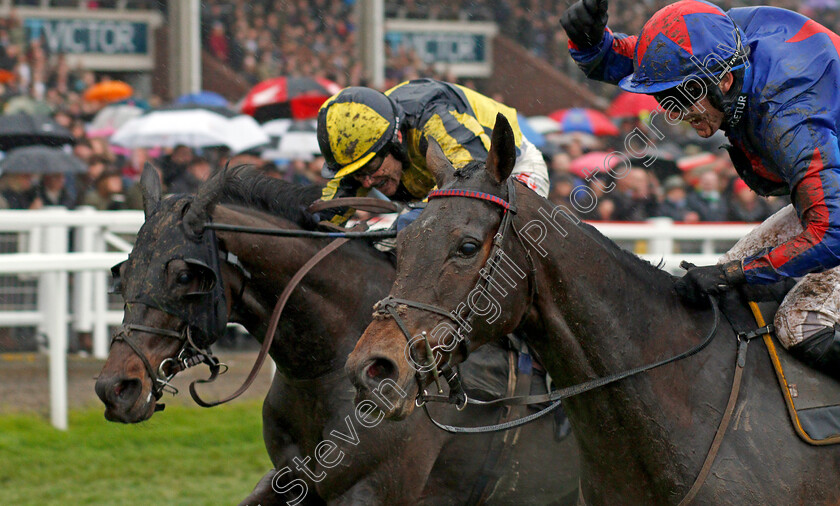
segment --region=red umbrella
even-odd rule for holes
[[[636,117],[643,113],[647,113],[659,109],[659,104],[653,96],[649,95],[625,92],[621,92],[612,102],[606,112],[607,115],[614,118],[631,117]]]
[[[328,98],[342,89],[334,82],[321,78],[295,77],[278,77],[261,82],[252,88],[242,103],[241,112],[255,117],[258,121],[263,122],[278,118],[309,119],[316,117],[319,108]]]
[[[603,173],[615,167],[623,159],[612,153],[598,151],[591,152],[577,158],[570,163],[569,170],[571,173],[581,178],[585,178],[595,173]]]
[[[600,112],[592,109],[574,108],[570,109],[561,109],[554,112],[548,116],[559,123],[562,133],[575,132],[583,132],[595,135],[603,135],[605,136],[618,135],[619,131],[607,116]]]

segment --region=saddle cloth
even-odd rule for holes
[[[774,368],[789,415],[795,432],[806,442],[813,445],[828,445],[840,443],[840,383],[828,376],[811,368],[791,355],[779,342],[773,332],[761,336]],[[743,298],[736,295],[721,299],[721,308],[736,330],[741,331],[764,327],[767,323],[772,323],[782,295],[774,300],[760,296],[756,293],[745,293]],[[743,310],[743,300],[750,300],[748,304],[756,323],[748,322]],[[733,310],[737,304],[738,309]]]

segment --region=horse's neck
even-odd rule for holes
[[[283,312],[270,352],[280,371],[289,378],[304,379],[325,374],[343,366],[346,358],[369,321],[373,303],[386,293],[393,276],[393,268],[382,258],[364,255],[360,248],[348,243],[329,255],[308,272],[291,294]],[[247,281],[239,304],[232,303],[236,311],[233,316],[262,342],[267,331],[270,317],[278,298],[297,271],[328,243],[322,240],[264,237],[227,233],[223,235],[225,245],[253,276]],[[216,219],[221,222],[264,227],[299,228],[286,220],[266,221],[260,217],[222,211],[224,216]],[[380,293],[360,293],[363,288],[382,284]]]
[[[557,221],[567,233],[541,242],[549,254],[542,259],[538,254],[538,295],[525,326],[529,338],[557,384],[567,386],[606,376],[675,355],[698,343],[711,328],[712,318],[694,313],[683,306],[676,295],[671,278],[596,240],[591,232],[560,217]],[[688,450],[680,438],[690,439],[688,432],[704,425],[703,417],[693,412],[689,401],[709,377],[701,373],[701,367],[732,367],[719,353],[710,356],[707,348],[703,359],[687,360],[563,401],[582,447],[590,482],[619,483],[637,483],[639,489],[668,489],[671,483],[681,484],[687,479],[676,455]],[[628,502],[651,498],[645,495],[627,498]],[[531,218],[521,217],[523,223],[543,217],[535,213]],[[705,384],[712,391],[720,390],[720,385]],[[672,480],[663,486],[651,480]],[[549,205],[542,200],[541,205],[550,211]]]

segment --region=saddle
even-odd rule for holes
[[[840,443],[840,383],[828,376],[811,368],[791,355],[779,342],[772,326],[777,309],[791,285],[770,287],[745,286],[738,292],[732,291],[721,297],[719,307],[737,333],[756,337],[761,336],[777,377],[794,430],[803,441],[813,445],[828,445]]]

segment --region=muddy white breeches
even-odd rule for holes
[[[827,327],[832,327],[840,321],[840,266],[820,273],[809,274],[800,279],[787,295],[780,306],[775,318],[775,324],[780,342],[787,348],[799,343]],[[788,205],[766,220],[739,241],[725,254],[720,258],[719,263],[745,258],[765,248],[774,247],[801,233],[803,229],[793,205]]]
[[[549,179],[547,166],[539,149],[523,137],[520,149],[520,154],[517,158],[511,175],[528,186],[542,197],[547,197],[549,192]]]

